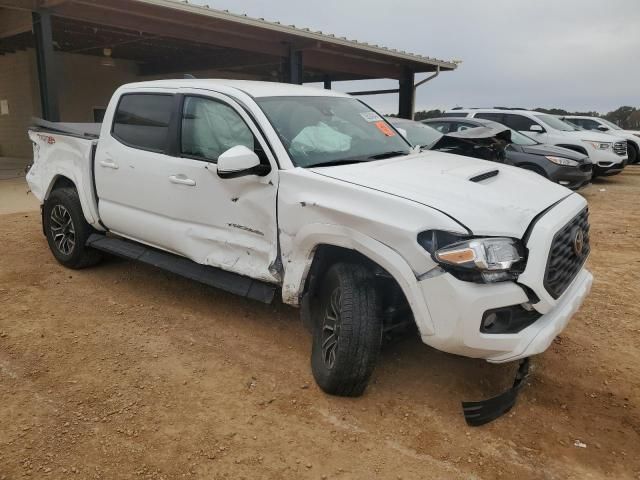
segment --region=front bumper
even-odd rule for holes
[[[579,195],[572,195],[557,205],[540,218],[532,229],[527,242],[529,256],[526,268],[517,282],[504,282],[492,284],[480,284],[462,281],[448,273],[441,271],[417,282],[428,311],[414,313],[424,343],[446,352],[474,358],[482,358],[495,363],[512,361],[544,352],[577,311],[590,291],[593,277],[585,268],[581,269],[563,293],[555,300],[546,290],[543,284],[547,258],[554,235],[582,210],[587,203]],[[542,316],[518,333],[482,333],[480,329],[484,313],[493,309],[529,303]],[[434,333],[421,328],[421,319],[429,317]],[[528,295],[523,285],[534,292],[535,296]],[[420,302],[409,302],[415,305]]]
[[[572,189],[577,189],[585,185],[590,182],[592,178],[593,168],[590,163],[577,167],[563,166],[559,165],[550,167],[549,175],[549,179],[566,187]]]
[[[624,168],[625,164],[613,164],[606,166],[602,166],[598,165],[594,166],[594,176],[611,176],[616,175],[622,172]]]
[[[611,150],[593,150],[588,154],[594,165],[594,175],[614,175],[621,172],[627,163],[628,155],[619,155]]]

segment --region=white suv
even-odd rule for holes
[[[627,140],[628,148],[628,163],[632,164],[640,161],[640,131],[636,130],[625,130],[613,123],[605,119],[597,117],[581,116],[569,115],[560,117],[564,121],[588,131],[599,131],[623,138]]]
[[[505,125],[513,129],[529,135],[540,143],[564,147],[586,154],[590,157],[594,165],[594,176],[601,175],[614,175],[622,171],[627,161],[627,143],[625,138],[594,131],[585,131],[565,122],[554,116],[535,111],[503,109],[457,109],[446,112],[446,116],[470,117],[491,120]]]

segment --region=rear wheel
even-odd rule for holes
[[[54,190],[44,204],[43,219],[45,233],[50,248],[57,261],[68,268],[77,269],[84,268],[98,263],[101,258],[100,252],[85,246],[87,240],[93,229],[85,220],[78,195],[74,188],[65,187]]]
[[[320,291],[312,307],[313,327],[313,340],[311,362],[314,378],[323,391],[330,394],[344,396],[359,396],[364,392],[374,368],[380,351],[383,327],[381,304],[372,273],[362,265],[345,263],[336,263],[328,269],[320,286]]]

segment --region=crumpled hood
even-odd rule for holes
[[[537,174],[507,165],[439,152],[427,152],[384,160],[330,167],[323,167],[311,169],[315,173],[404,198],[436,209],[450,216],[477,235],[507,236],[521,238],[535,216],[558,201],[572,194],[570,190],[553,183]],[[477,178],[487,173],[487,179]],[[497,170],[497,175],[489,176]]]

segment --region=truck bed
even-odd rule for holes
[[[66,134],[72,136],[90,139],[98,139],[102,123],[74,123],[52,122],[39,118],[33,118],[31,130],[48,132],[62,134]]]

